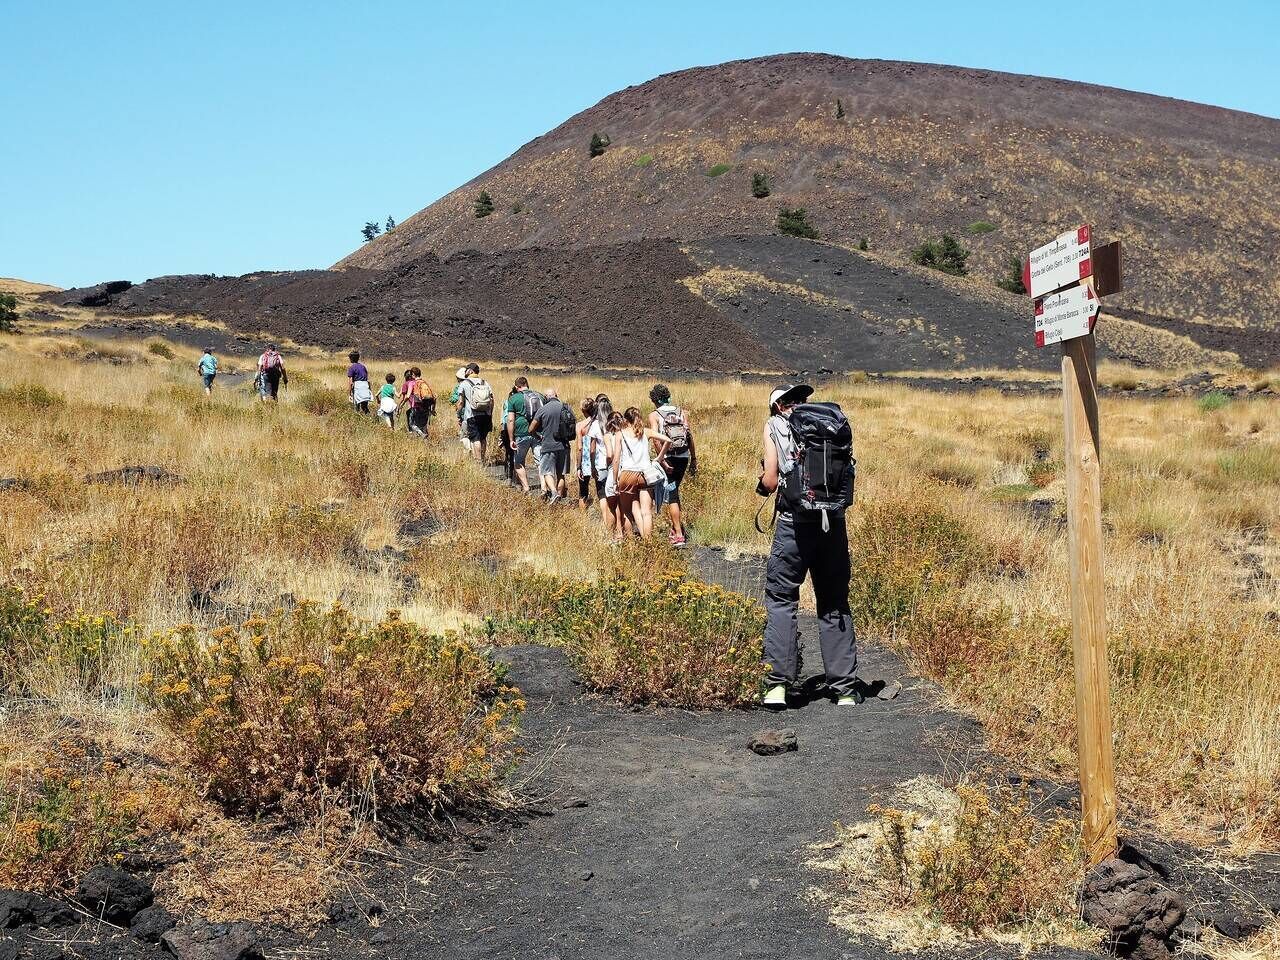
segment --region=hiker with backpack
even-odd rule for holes
[[[569,406],[560,401],[554,388],[548,388],[545,392],[545,399],[530,424],[530,432],[537,440],[539,450],[538,463],[541,488],[545,491],[549,504],[554,504],[566,496],[566,480],[571,446],[576,436],[577,420]]]
[[[360,361],[360,352],[353,350],[348,353],[350,364],[347,370],[347,375],[349,382],[349,398],[357,412],[369,414],[373,395],[370,387],[367,367]]]
[[[436,397],[433,389],[423,376],[420,368],[414,367],[409,372],[412,378],[412,389],[408,391],[407,427],[409,432],[425,439],[429,439],[429,424],[436,411]]]
[[[492,388],[487,381],[480,377],[480,366],[472,361],[465,368],[466,377],[460,383],[458,403],[466,429],[466,441],[472,453],[482,464],[486,462],[488,438],[493,429],[494,396]]]
[[[680,485],[686,474],[696,475],[696,450],[686,411],[672,403],[670,390],[665,384],[654,384],[649,395],[655,409],[649,416],[650,428],[668,438],[668,443],[659,463],[666,475],[665,483],[660,484],[656,501],[659,510],[666,506],[671,522],[670,543],[679,549],[686,545],[680,498]]]
[[[414,386],[413,368],[406,368],[403,372],[403,377],[398,393],[397,412],[404,411],[405,430],[407,434],[413,430],[410,421],[410,413],[412,409],[412,394]]]
[[[769,395],[769,416],[764,427],[762,473],[756,492],[764,497],[774,496],[774,530],[772,547],[766,568],[764,654],[769,670],[762,705],[777,709],[786,708],[789,689],[799,678],[799,643],[797,613],[801,586],[807,574],[811,577],[817,609],[819,639],[828,688],[842,707],[860,702],[854,629],[849,605],[850,559],[844,512],[852,505],[855,461],[852,455],[852,430],[837,404],[807,402],[814,389],[806,384],[780,386]]]
[[[271,343],[259,358],[257,368],[258,376],[257,381],[260,401],[264,402],[269,398],[274,402],[278,403],[278,395],[279,389],[282,384],[287,387],[288,379],[283,358],[277,348],[276,344]]]
[[[212,348],[206,346],[198,362],[198,372],[201,377],[206,395],[211,396],[212,387],[218,371],[218,360],[213,354]]]
[[[665,476],[651,452],[651,443],[657,443],[659,459],[664,454],[669,442],[662,434],[646,426],[646,420],[636,407],[629,407],[623,415],[625,424],[618,434],[615,458],[611,468],[615,475],[615,487],[619,500],[619,513],[624,519],[629,518],[632,526],[642,539],[648,539],[652,532],[653,510],[652,488],[659,482],[665,482]]]
[[[534,446],[535,440],[530,431],[530,426],[544,402],[543,396],[532,390],[526,377],[518,375],[513,382],[513,388],[503,408],[504,426],[503,435],[512,466],[512,472],[524,493],[531,493],[526,464],[529,452]]]

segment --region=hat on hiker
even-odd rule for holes
[[[791,384],[778,386],[770,394],[769,406],[771,411],[781,403],[793,404],[802,402],[814,393],[814,388],[806,384]]]
[[[466,380],[467,372],[465,367],[459,367],[456,372],[456,379],[459,381]]]

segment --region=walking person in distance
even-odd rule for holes
[[[465,406],[461,401],[462,395],[462,387],[467,375],[466,367],[459,367],[456,372],[456,383],[449,397],[449,404],[455,408],[456,414],[459,439],[464,449],[470,451],[471,445],[467,435],[466,422],[464,418]]]
[[[530,432],[531,421],[536,417],[544,398],[530,387],[527,377],[517,376],[513,383],[513,389],[504,406],[504,422],[503,437],[508,449],[514,477],[523,492],[530,493],[530,486],[527,470],[528,455],[534,444],[534,439]]]
[[[211,395],[212,387],[218,371],[218,360],[213,354],[212,348],[206,347],[198,362],[198,371],[202,379],[203,386],[207,396]]]
[[[680,549],[686,544],[680,497],[680,485],[686,475],[696,475],[696,450],[687,412],[672,402],[670,389],[666,385],[658,383],[650,390],[650,397],[655,409],[648,417],[651,429],[667,438],[668,443],[659,462],[666,475],[665,482],[660,485],[659,509],[668,508],[671,524],[670,543]]]
[[[283,358],[277,348],[276,344],[272,343],[267,348],[259,357],[257,368],[258,376],[258,385],[260,401],[265,402],[268,398],[277,403],[279,389],[282,384],[287,387],[288,379]]]
[[[577,422],[571,409],[559,399],[555,388],[548,388],[545,392],[545,399],[530,424],[530,434],[536,438],[539,451],[538,465],[541,486],[547,496],[548,502],[553,504],[566,497],[566,476],[568,472],[570,448],[575,437]]]
[[[618,435],[617,456],[614,461],[615,487],[620,502],[619,511],[623,518],[629,518],[632,525],[642,539],[648,539],[652,532],[653,508],[652,489],[658,482],[665,482],[665,477],[651,453],[651,442],[658,444],[658,457],[662,456],[669,442],[666,437],[646,426],[646,421],[637,407],[629,407],[623,415],[624,425]]]
[[[763,431],[763,473],[756,491],[763,496],[776,495],[773,542],[766,569],[764,654],[769,670],[763,702],[766,707],[786,708],[789,688],[798,680],[799,662],[798,606],[801,586],[807,574],[811,577],[816,601],[819,639],[828,688],[842,707],[860,702],[854,629],[849,604],[850,558],[844,512],[852,503],[854,466],[851,428],[835,403],[806,403],[814,388],[801,384],[778,387],[769,396],[769,415]]]
[[[349,381],[349,398],[357,412],[370,414],[370,406],[373,396],[369,382],[369,376],[367,368],[361,361],[359,352],[354,350],[348,353],[350,364],[347,370],[347,377]]]
[[[493,432],[494,393],[491,386],[480,375],[479,365],[473,362],[465,367],[465,377],[460,384],[458,404],[461,411],[466,431],[466,441],[473,455],[482,463],[486,462],[488,437]]]

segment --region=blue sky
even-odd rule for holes
[[[1280,34],[1280,4],[1268,2],[998,3],[966,2],[789,2],[501,3],[351,2],[77,2],[0,0],[0,117],[0,274],[66,286],[189,272],[228,274],[329,265],[360,243],[359,228],[367,219],[405,218],[573,114],[615,90],[675,69],[770,53],[811,50],[851,56],[947,63],[1080,80],[1211,103],[1280,118],[1280,73],[1273,47]]]

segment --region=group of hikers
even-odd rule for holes
[[[259,357],[255,371],[254,388],[261,402],[272,401],[278,403],[280,387],[288,385],[288,377],[283,356],[279,351],[276,344],[271,343]],[[214,384],[220,369],[219,362],[212,347],[205,347],[197,364],[197,371],[201,378],[206,395],[211,395]]]
[[[606,529],[616,542],[633,535],[646,539],[653,535],[656,515],[665,510],[670,518],[670,544],[683,548],[686,537],[680,503],[680,486],[686,475],[697,473],[696,448],[687,412],[673,402],[669,388],[656,383],[649,394],[654,408],[646,415],[634,406],[617,411],[609,397],[602,393],[582,399],[576,409],[551,387],[535,391],[525,376],[517,376],[500,408],[491,385],[480,374],[479,364],[470,363],[456,371],[457,383],[448,401],[455,407],[459,441],[479,462],[488,462],[490,438],[497,434],[508,480],[527,494],[540,496],[550,504],[574,499],[583,510],[597,503]],[[576,481],[576,498],[571,489],[571,477]]]
[[[499,408],[493,389],[474,362],[456,370],[456,384],[447,401],[455,408],[459,442],[481,463],[487,462],[490,438],[496,433],[503,448],[507,477],[513,485],[552,504],[570,499],[569,476],[577,477],[577,503],[586,510],[594,500],[613,540],[652,537],[656,515],[669,511],[671,545],[683,548],[687,539],[680,503],[681,481],[697,474],[696,444],[687,411],[674,402],[670,388],[658,382],[649,392],[652,408],[647,415],[634,406],[618,411],[603,392],[581,400],[576,411],[550,387],[536,392],[523,375],[515,378],[504,403]],[[844,513],[852,504],[855,465],[851,427],[837,404],[811,401],[812,386],[790,383],[770,391],[757,494],[773,500],[773,534],[764,583],[766,622],[762,649],[769,670],[761,702],[768,708],[784,709],[795,690],[800,668],[798,617],[800,590],[807,575],[812,580],[827,690],[840,706],[862,702],[854,632],[849,604],[850,560]],[[408,433],[427,439],[437,403],[435,394],[417,366],[406,369],[398,387],[396,374],[387,372],[375,398],[368,370],[354,350],[347,371],[349,400],[358,412],[379,417],[392,430],[401,411]],[[278,401],[279,386],[288,382],[283,358],[273,343],[258,358],[255,386],[260,399]],[[219,366],[212,350],[205,350],[197,367],[207,393],[211,391]],[[531,482],[530,469],[536,470],[537,486]]]

